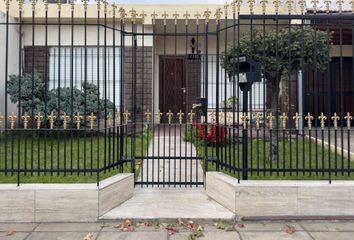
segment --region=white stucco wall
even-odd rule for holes
[[[87,25],[87,46],[96,46],[98,38],[98,32],[100,36],[100,45],[104,44],[105,37],[104,32],[104,27],[101,25],[99,33],[97,26],[93,25]],[[113,46],[113,34],[115,34],[115,45],[120,47],[121,43],[121,33],[118,26],[116,26],[116,30],[112,30],[112,24],[109,24],[106,33],[106,38],[107,46]],[[74,25],[74,39],[73,46],[84,46],[85,36],[85,27],[82,25]],[[57,25],[48,25],[48,46],[54,46],[58,45],[59,39],[59,31]],[[36,25],[34,34],[35,38],[34,44],[38,46],[45,46],[45,25]],[[60,32],[61,32],[60,41],[61,46],[71,46],[71,26],[63,25]],[[24,37],[24,45],[32,46],[32,25],[27,25],[23,27]],[[152,37],[144,37],[144,46],[153,46]],[[125,46],[132,46],[132,39],[131,35],[125,37]],[[146,25],[143,32],[148,33],[152,31],[152,28]],[[132,27],[128,23],[125,28],[125,32],[131,32]],[[137,31],[140,32],[142,31],[142,25],[137,25]],[[142,43],[142,38],[139,37],[137,38],[139,47]]]
[[[18,74],[19,70],[18,65],[19,67],[19,46],[18,48],[19,40],[19,36],[18,27],[14,25],[9,25],[8,44],[9,42],[8,49],[8,75],[14,74]],[[6,80],[5,76],[6,62],[6,25],[1,23],[0,28],[0,70],[0,111],[3,116],[5,113],[5,86]],[[11,103],[8,95],[8,112],[16,111],[16,105]],[[0,12],[0,22],[5,24],[6,20],[6,14]],[[15,22],[17,21],[10,17],[9,22]]]

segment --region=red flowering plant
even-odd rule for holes
[[[207,140],[208,144],[212,145],[216,145],[218,140],[218,144],[222,145],[225,143],[227,135],[227,131],[225,127],[220,126],[217,132],[217,127],[214,125],[212,125],[208,130]]]
[[[217,127],[214,125],[208,125],[206,133],[205,130],[205,124],[203,123],[198,122],[194,122],[191,127],[186,130],[185,135],[185,140],[190,141],[191,141],[195,144],[202,144],[205,140],[208,145],[216,145],[217,141],[219,145],[223,145],[226,141],[227,137],[227,132],[226,128],[222,126],[218,127],[218,135],[217,132]]]

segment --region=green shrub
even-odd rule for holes
[[[60,108],[60,112],[66,112],[67,114],[81,112],[79,113],[88,115],[91,113],[104,117],[105,113],[105,109],[109,112],[113,112],[114,108],[114,104],[110,100],[100,99],[98,97],[98,87],[92,83],[82,83],[82,90],[75,87],[73,88],[66,87],[50,89],[45,94],[45,84],[38,72],[34,72],[33,77],[31,73],[26,73],[20,78],[15,75],[10,75],[8,83],[8,92],[11,102],[19,105],[18,101],[21,100],[21,108],[23,112],[33,113],[35,114],[40,112],[44,115],[46,102],[47,114],[51,112],[57,114]],[[19,84],[21,88],[19,92]]]

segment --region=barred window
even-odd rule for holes
[[[120,48],[107,47],[105,52],[104,47],[99,47],[99,53],[97,47],[86,47],[86,54],[84,47],[61,47],[59,52],[59,47],[51,47],[49,54],[50,68],[49,73],[49,88],[51,89],[61,87],[71,87],[71,81],[74,88],[81,89],[85,80],[85,75],[88,83],[92,83],[99,87],[100,97],[104,98],[106,90],[107,99],[115,103],[116,106],[119,106],[119,98],[120,88],[119,84],[120,74]],[[105,79],[108,82],[105,89]]]

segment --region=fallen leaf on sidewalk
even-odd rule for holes
[[[176,233],[177,231],[178,233],[178,229],[173,226],[173,225],[166,223],[160,223],[160,225],[159,225],[161,230],[166,230],[168,234],[168,235],[172,235]]]
[[[93,235],[90,233],[88,233],[83,240],[93,240]]]
[[[176,230],[173,226],[169,225],[165,228],[168,234],[168,235],[172,235],[176,233],[177,231],[178,233],[177,228]]]
[[[226,230],[224,229],[228,228],[229,225],[222,222],[217,222],[219,223],[214,223],[214,225],[217,229]]]
[[[11,230],[8,231],[7,230],[5,235],[7,236],[10,236],[15,234],[15,232]]]
[[[126,220],[114,226],[114,228],[116,228],[120,230],[120,231],[127,232],[132,232],[134,231],[134,227],[132,225],[132,221],[128,219],[126,219]]]
[[[198,225],[198,227],[194,229],[193,228],[193,233],[190,234],[188,238],[188,240],[196,240],[196,239],[204,236],[203,231],[204,233],[204,230],[202,226],[200,225]]]
[[[245,225],[242,223],[240,223],[236,225],[238,226],[236,227],[241,228],[245,228]]]
[[[183,220],[179,218],[178,220],[177,218],[177,225],[179,226],[183,226],[184,224]]]
[[[287,225],[286,224],[287,229],[286,227],[286,233],[289,233],[287,234],[292,235],[294,232],[295,234],[296,229],[295,231],[295,227]]]

